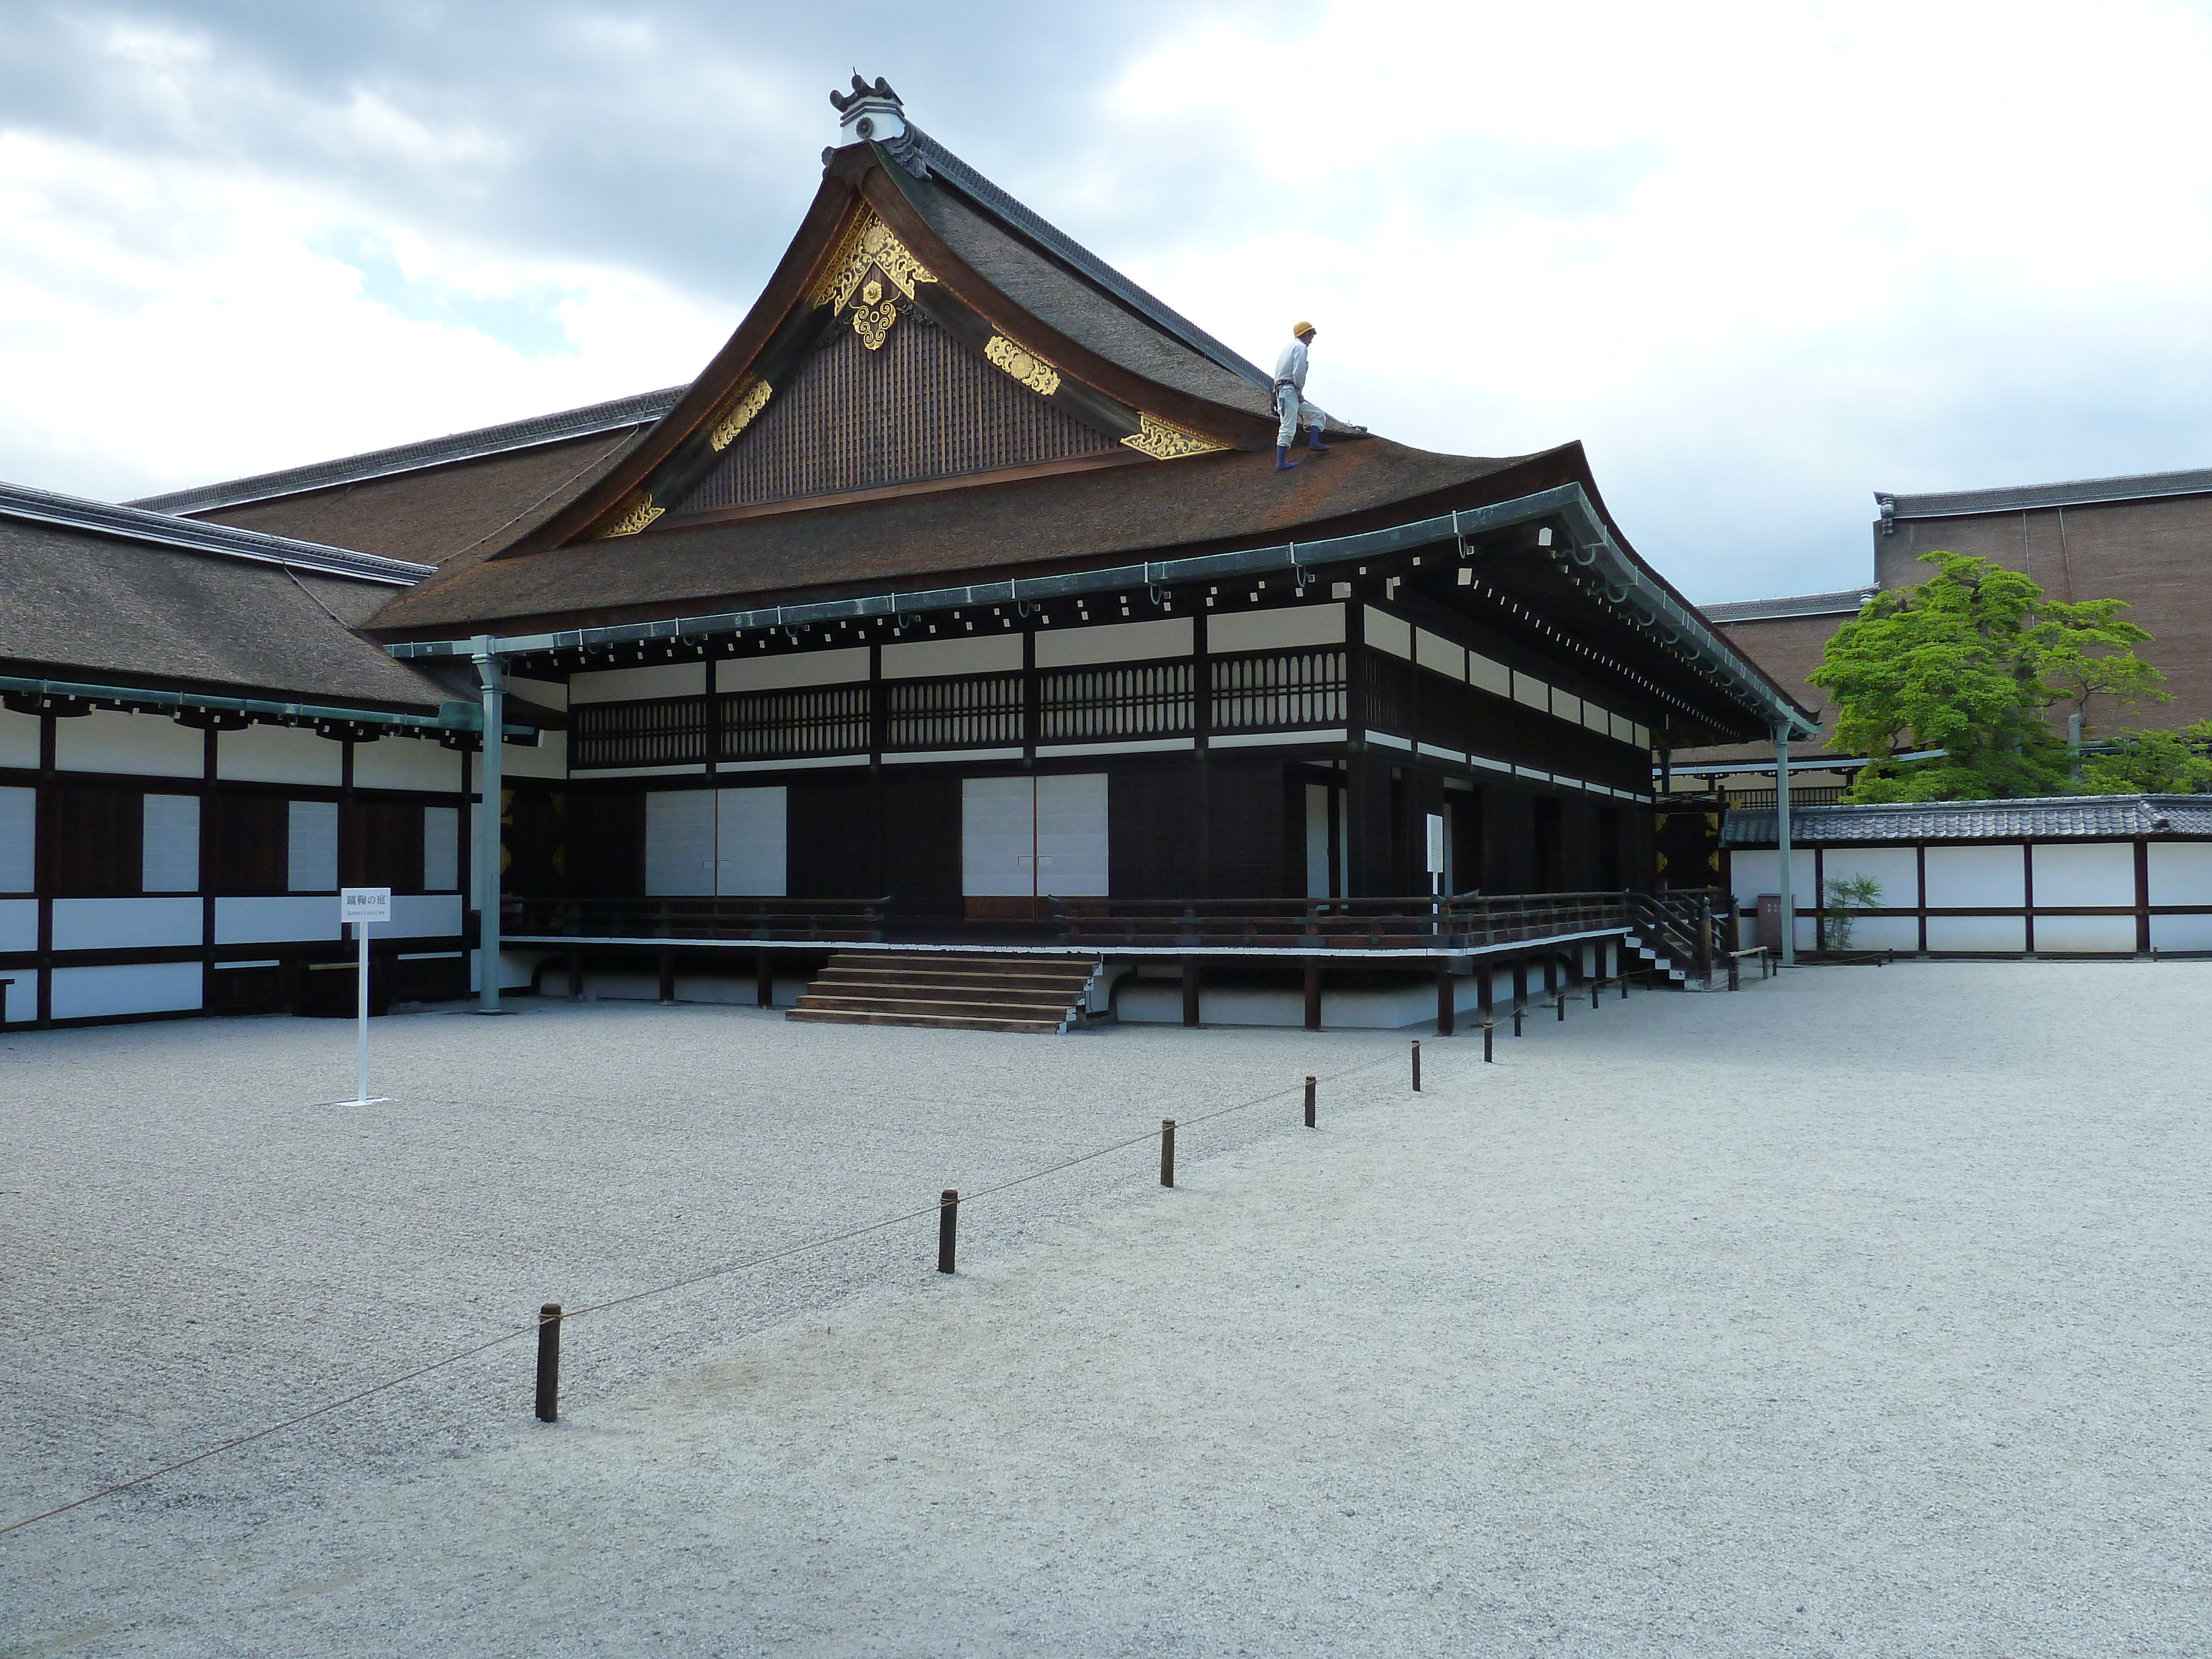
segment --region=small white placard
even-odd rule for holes
[[[1442,875],[1445,868],[1445,820],[1440,814],[1427,814],[1426,818],[1426,867],[1429,874]]]
[[[343,922],[374,922],[388,921],[391,918],[391,890],[387,888],[350,888],[341,890],[342,919]]]

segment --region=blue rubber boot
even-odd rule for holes
[[[1322,429],[1318,427],[1309,428],[1307,447],[1310,453],[1326,453],[1334,447],[1322,441]]]
[[[1288,459],[1288,450],[1286,447],[1279,445],[1277,448],[1277,456],[1276,471],[1293,470],[1298,464],[1291,461]]]

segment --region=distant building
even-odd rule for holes
[[[2154,635],[2139,653],[2163,672],[2173,702],[2128,708],[2092,698],[2087,720],[2092,736],[2129,724],[2172,728],[2212,714],[2212,609],[2203,577],[2212,549],[2212,469],[1923,495],[1877,492],[1880,514],[1872,526],[1875,583],[1839,592],[1707,605],[1703,612],[1725,635],[1833,729],[1827,695],[1807,680],[1832,635],[1875,591],[1911,586],[1931,574],[1921,556],[1939,550],[1982,556],[2030,576],[2054,600],[2119,598],[2130,606],[2126,617]],[[1733,745],[1681,751],[1670,758],[1677,789],[1703,789],[1705,778],[1771,805],[1772,775],[1699,773],[1699,769],[1772,760],[1768,745]],[[1840,772],[1808,772],[1799,777],[1806,805],[1832,800],[1849,780]]]

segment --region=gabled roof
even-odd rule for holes
[[[1145,290],[1023,204],[911,124],[902,137],[890,141],[885,147],[909,172],[924,179],[934,174],[1011,230],[1025,236],[1072,270],[1166,332],[1181,340],[1233,374],[1264,389],[1272,386],[1269,373],[1240,356]]]
[[[432,678],[398,662],[353,630],[383,605],[393,581],[423,574],[423,567],[406,566],[404,578],[387,562],[131,509],[0,486],[0,659],[9,678],[93,676],[104,682],[229,693],[255,692],[377,708],[435,712],[451,693]]]
[[[2141,795],[2137,796],[2069,797],[1796,808],[1791,812],[1793,845],[1813,845],[2031,839],[2212,838],[2212,795]],[[1722,845],[1757,848],[1777,845],[1777,811],[1730,810],[1723,827]]]
[[[1271,447],[1274,425],[1268,377],[1046,223],[927,137],[908,128],[894,144],[862,141],[830,150],[815,201],[752,309],[689,391],[631,452],[574,501],[493,559],[610,536],[669,533],[693,490],[764,406],[786,390],[830,328],[854,326],[874,346],[910,309],[1069,416],[1156,465],[1176,465],[1213,450]]]

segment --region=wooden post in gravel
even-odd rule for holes
[[[1172,1188],[1175,1185],[1175,1153],[1176,1125],[1175,1119],[1163,1119],[1161,1135],[1160,1165],[1160,1185]]]
[[[938,1271],[941,1273],[953,1273],[956,1270],[956,1239],[958,1194],[957,1189],[943,1189],[940,1197],[939,1231]]]
[[[1311,1128],[1316,1126],[1316,1078],[1310,1073],[1304,1079],[1304,1100],[1305,1127]]]
[[[560,1303],[546,1303],[541,1306],[537,1360],[535,1413],[539,1421],[550,1423],[557,1420],[558,1379],[561,1321],[563,1309]]]
[[[1413,1092],[1421,1092],[1421,1074],[1420,1046],[1419,1040],[1413,1040],[1411,1046],[1411,1071]]]

